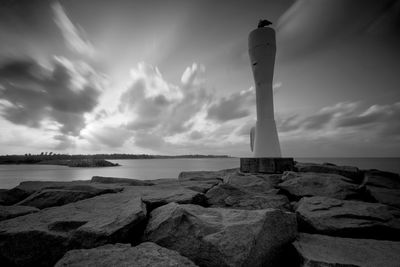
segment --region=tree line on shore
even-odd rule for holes
[[[43,161],[56,160],[71,160],[94,159],[155,159],[178,158],[228,158],[228,155],[201,155],[197,154],[189,155],[175,155],[171,156],[163,155],[136,154],[122,154],[118,153],[108,154],[77,154],[73,155],[69,154],[61,154],[50,152],[42,152],[39,154],[35,154],[27,153],[23,155],[0,155],[0,164],[32,164],[39,163]]]

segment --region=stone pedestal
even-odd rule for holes
[[[240,171],[247,173],[282,173],[285,171],[294,171],[294,162],[293,158],[240,158]]]

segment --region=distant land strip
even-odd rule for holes
[[[100,159],[156,159],[191,158],[232,158],[228,155],[202,155],[198,154],[186,155],[160,155],[138,154],[121,154],[117,153],[109,154],[78,154],[74,155],[66,154],[59,154],[51,152],[43,152],[39,154],[12,155],[0,155],[0,164],[39,164],[44,163],[45,165],[49,161],[73,160]]]

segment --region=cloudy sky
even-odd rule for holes
[[[250,156],[249,132],[255,121],[255,97],[247,47],[248,33],[255,28],[260,17],[271,20],[277,32],[277,55],[274,82],[275,114],[283,156],[400,156],[400,1],[384,0],[312,0],[240,1],[184,0],[180,1],[86,0],[51,1],[47,0],[1,0],[0,5],[0,154],[39,153],[44,150],[58,153],[141,153],[164,154],[229,154],[235,156]]]

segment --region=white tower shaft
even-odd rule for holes
[[[275,32],[272,28],[266,27],[262,27],[252,31],[249,36],[249,54],[255,83],[256,95],[257,121],[255,129],[254,152],[254,157],[281,157],[281,153],[278,135],[274,118],[273,93],[273,88],[272,90],[274,68],[276,48]]]

